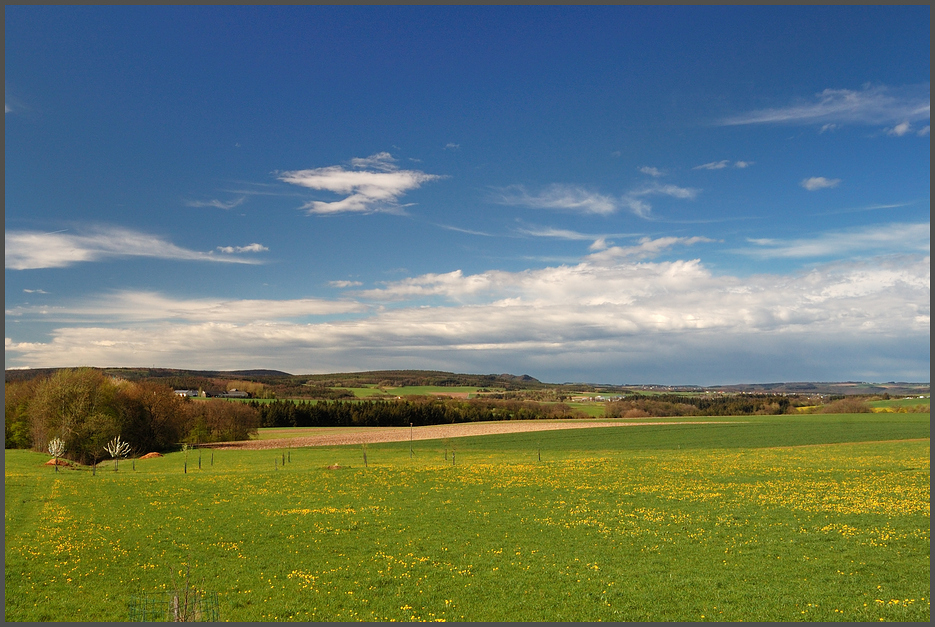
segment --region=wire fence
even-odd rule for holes
[[[218,598],[217,592],[203,591],[189,589],[188,591],[174,592],[152,593],[132,596],[128,603],[128,622],[216,622],[220,621]]]

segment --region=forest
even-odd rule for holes
[[[582,412],[571,409],[566,403],[542,404],[530,401],[505,401],[484,399],[458,400],[420,397],[415,397],[406,400],[345,402],[339,401],[324,403],[279,401],[263,404],[251,403],[259,413],[262,427],[401,426],[417,426],[471,422],[511,420],[526,420],[586,417]]]
[[[176,395],[171,386],[145,381],[130,381],[106,375],[96,368],[59,369],[49,376],[5,383],[5,448],[30,448],[43,452],[54,438],[64,441],[64,457],[83,464],[106,458],[105,445],[118,436],[131,447],[130,455],[169,450],[183,443],[241,440],[257,433],[259,415],[256,409],[245,404],[218,400],[193,400]]]

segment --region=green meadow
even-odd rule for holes
[[[375,385],[363,386],[365,387],[343,388],[337,387],[332,389],[350,391],[358,398],[368,398],[376,396],[420,396],[429,395],[462,394],[466,393],[472,396],[480,389],[476,386],[420,386],[380,387]]]
[[[156,459],[102,463],[93,475],[87,468],[54,470],[38,452],[5,451],[5,620],[10,621],[124,621],[131,596],[166,591],[188,572],[191,582],[217,594],[221,621],[587,621],[610,620],[651,621],[928,621],[930,616],[930,451],[928,414],[793,415],[700,419],[704,424],[679,425],[677,418],[660,425],[584,429],[437,440],[355,446],[252,451],[191,451],[175,453]]]

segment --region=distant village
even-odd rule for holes
[[[189,389],[174,389],[176,395],[184,397],[215,398],[248,398],[251,396],[246,392],[241,390],[233,389],[225,391],[195,390]]]

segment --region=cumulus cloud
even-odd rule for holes
[[[930,105],[929,84],[921,86],[908,86],[900,88],[891,88],[883,86],[866,86],[863,90],[827,89],[815,95],[812,100],[799,102],[783,107],[757,110],[722,119],[720,125],[771,124],[797,124],[801,125],[822,124],[822,130],[830,130],[841,124],[879,125],[898,124],[926,120],[930,118]]]
[[[180,247],[154,235],[117,227],[99,227],[80,234],[61,231],[50,233],[34,231],[5,231],[5,268],[16,270],[67,267],[80,262],[102,261],[110,258],[133,257],[146,257],[190,261],[210,261],[240,263],[258,263],[257,261],[234,257],[218,256],[208,252],[196,251]]]
[[[129,324],[118,306],[88,303],[86,325],[57,327],[46,341],[6,339],[7,366],[157,364],[175,367],[225,368],[270,367],[298,372],[418,367],[484,372],[527,372],[542,377],[580,368],[582,373],[610,372],[631,382],[652,382],[658,372],[669,383],[719,383],[758,380],[841,379],[879,380],[890,373],[904,380],[924,380],[928,373],[930,265],[927,255],[822,265],[795,275],[734,276],[711,273],[699,260],[652,262],[623,259],[616,263],[583,263],[516,272],[424,274],[366,294],[390,304],[402,296],[417,301],[411,306],[377,307],[353,318],[302,323],[272,318],[267,312],[277,304],[259,300],[250,305],[217,301],[203,306],[214,316],[201,317],[198,303],[155,300],[156,309],[180,309],[193,319],[150,320]],[[141,317],[148,307],[134,306],[139,294],[119,300]],[[426,293],[448,301],[430,306],[423,305]],[[814,361],[800,350],[803,345],[818,348]],[[255,312],[233,320],[228,312],[244,309]]]
[[[657,168],[648,166],[639,167],[639,171],[650,176],[655,177],[662,177],[665,173],[661,170]]]
[[[654,183],[616,197],[573,185],[553,184],[536,194],[530,193],[522,185],[515,185],[501,190],[492,200],[501,204],[534,208],[570,211],[587,214],[610,215],[622,208],[627,209],[639,217],[649,218],[652,207],[643,197],[654,195],[663,195],[683,199],[694,199],[699,190],[671,185],[662,185]]]
[[[837,257],[854,254],[874,255],[904,253],[928,253],[930,249],[930,223],[894,223],[888,224],[876,225],[818,234],[813,237],[788,240],[772,239],[752,239],[748,240],[755,247],[734,251],[765,259],[770,258],[804,258]]]
[[[243,196],[241,197],[227,202],[216,199],[205,201],[197,201],[187,200],[183,202],[186,206],[199,208],[204,207],[212,207],[225,210],[229,210],[242,204],[247,198]]]
[[[252,253],[265,252],[269,250],[267,247],[257,243],[253,243],[246,246],[232,246],[216,247],[220,252],[228,254],[245,253]]]
[[[357,287],[362,285],[361,281],[339,280],[329,281],[328,284],[332,287],[340,288]]]
[[[604,237],[599,237],[589,246],[589,250],[594,251],[602,251],[607,249],[614,242],[610,242]]]
[[[364,213],[381,212],[400,213],[402,209],[398,202],[400,197],[430,181],[438,180],[443,177],[416,170],[400,170],[389,153],[381,152],[365,158],[351,159],[351,169],[337,166],[283,172],[278,177],[281,181],[310,189],[325,191],[344,196],[340,201],[311,201],[300,207],[310,214],[324,215],[344,213]]]
[[[829,179],[825,177],[809,177],[801,181],[800,185],[809,191],[815,191],[820,189],[831,188],[838,186],[842,179]]]

